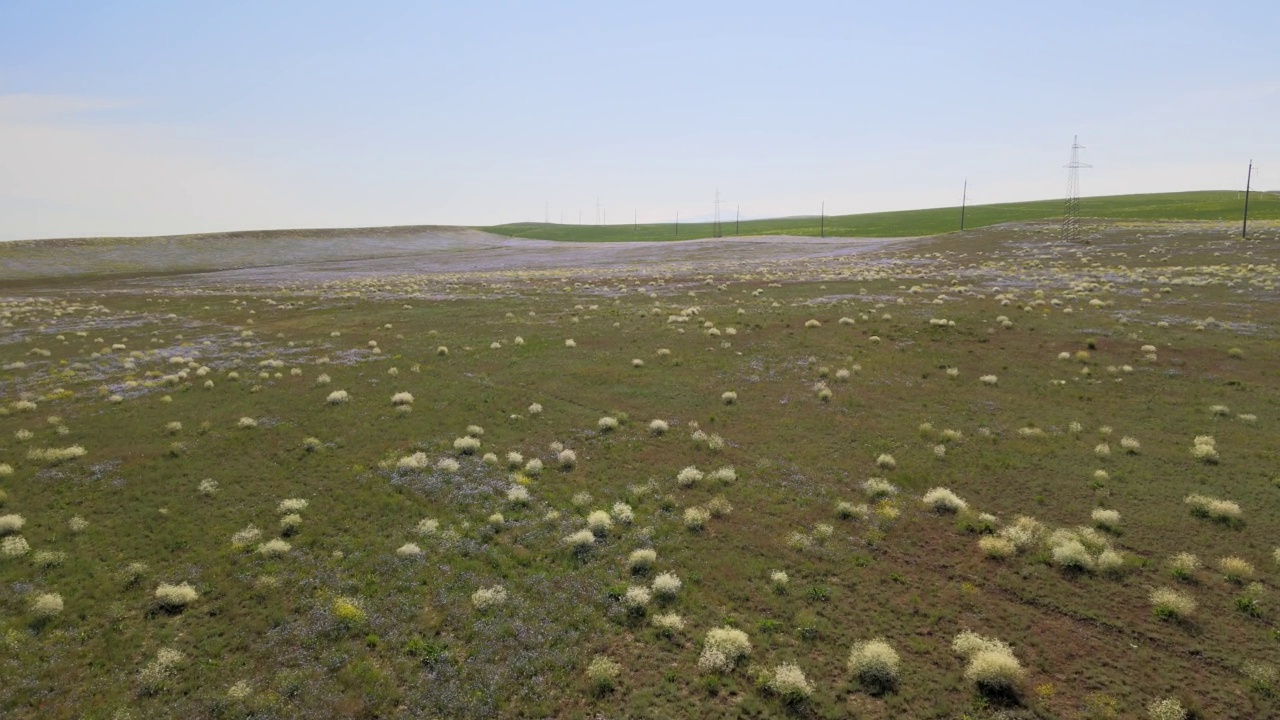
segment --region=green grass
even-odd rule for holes
[[[1241,219],[1243,208],[1242,193],[1227,191],[1192,192],[1089,197],[1081,199],[1081,212],[1083,217],[1119,220],[1174,220],[1235,221]],[[712,223],[686,223],[677,227],[673,224],[588,226],[536,223],[514,223],[478,228],[495,234],[536,239],[582,242],[662,241],[713,237],[714,228]],[[956,207],[832,216],[825,218],[825,234],[829,237],[908,237],[943,234],[958,230],[961,209]],[[1062,200],[1039,201],[969,206],[966,211],[966,229],[972,229],[1005,223],[1049,220],[1062,217]],[[818,217],[753,220],[742,222],[736,234],[744,236],[781,235],[817,237],[822,231]],[[1261,220],[1280,219],[1280,194],[1256,193],[1251,196],[1250,217]],[[733,223],[722,223],[722,236],[734,235]]]
[[[1275,436],[1280,425],[1279,232],[1273,222],[1244,244],[1219,227],[1103,226],[1091,246],[1044,244],[1039,227],[987,229],[869,256],[744,265],[729,251],[690,270],[675,264],[638,267],[624,274],[571,267],[559,271],[350,278],[324,285],[194,284],[163,279],[30,288],[0,301],[0,463],[10,464],[0,514],[20,513],[32,551],[66,552],[63,563],[41,568],[28,557],[0,559],[0,715],[25,718],[98,717],[427,717],[1075,717],[1109,708],[1136,718],[1153,698],[1175,696],[1205,717],[1277,717],[1280,703],[1240,671],[1248,661],[1274,662],[1280,630],[1275,596],[1280,509]],[[1003,561],[985,560],[976,544],[991,522],[929,510],[920,495],[942,485],[1003,526],[1025,513],[1056,529],[1088,525],[1094,507],[1119,510],[1123,522],[1109,540],[1127,559],[1119,575],[1060,570],[1042,545]],[[472,424],[484,427],[481,451],[543,459],[526,507],[506,502],[510,471],[463,456],[459,473],[386,470],[381,463],[421,450],[434,464]],[[1016,699],[978,694],[949,643],[964,628],[1011,644],[1028,677]],[[881,636],[901,654],[900,682],[883,694],[854,681],[845,669],[851,646]],[[749,633],[753,654],[733,673],[712,676],[696,668],[706,630],[731,624]],[[253,523],[267,541],[280,534],[280,500],[309,500],[283,558],[232,548],[231,535]],[[574,556],[561,540],[619,500],[633,506],[635,523],[615,525],[587,555]],[[798,708],[757,685],[759,671],[796,661],[815,690]],[[680,576],[681,592],[636,616],[616,599],[664,571]],[[1239,588],[1215,569],[1228,554],[1252,561],[1269,593],[1242,612]],[[1147,595],[1162,584],[1191,592],[1200,609],[1186,622],[1156,618]],[[876,475],[902,490],[868,518],[836,516],[836,502],[868,503],[860,484]],[[1229,525],[1194,516],[1182,500],[1193,492],[1239,502],[1244,522]],[[138,674],[165,647],[185,654],[166,686],[149,695]],[[191,583],[201,597],[180,613],[160,609],[152,596],[158,583]],[[681,522],[684,511],[724,495],[733,508],[692,533]],[[585,668],[599,654],[623,667],[615,689],[594,688]],[[86,457],[51,466],[27,459],[30,448],[84,446]],[[704,471],[732,465],[738,479],[678,485],[676,475],[691,464]],[[1170,577],[1165,559],[1185,550],[1205,563],[1185,584]],[[43,622],[28,610],[35,593],[61,593],[65,611]],[[1213,466],[1190,456],[1196,435],[1213,435],[1222,460]],[[478,613],[471,594],[500,584],[509,603]],[[680,613],[687,627],[667,638],[648,624],[654,613]],[[211,372],[173,381],[171,356],[193,357]],[[625,559],[640,546],[658,553],[649,573],[633,575]],[[720,452],[692,440],[693,424],[726,440]],[[943,428],[963,431],[940,460],[933,451]],[[560,470],[551,442],[576,450],[576,466]],[[422,518],[438,519],[440,533],[422,538],[413,529]],[[397,414],[391,395],[412,392],[413,412]],[[135,561],[149,566],[137,583],[123,572]],[[775,569],[790,576],[784,593],[768,580]],[[1136,456],[1120,450],[1125,435],[1142,441]],[[408,541],[422,546],[420,558],[395,554]],[[671,425],[661,438],[647,431],[653,417]],[[339,598],[353,598],[361,612],[336,612]],[[614,432],[596,430],[606,414],[622,421]],[[204,477],[219,482],[213,497],[197,492]],[[833,397],[819,401],[813,385],[824,378]],[[351,394],[341,406],[324,402],[338,388]],[[877,468],[880,453],[895,457],[896,470]],[[787,543],[793,532],[812,538],[807,548]],[[1105,438],[1114,452],[1104,460],[1093,451]],[[90,523],[72,534],[71,516]]]

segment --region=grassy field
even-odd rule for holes
[[[1121,220],[1183,220],[1226,221],[1239,220],[1243,210],[1242,193],[1222,191],[1088,197],[1081,200],[1081,216]],[[591,226],[533,223],[517,223],[480,228],[488,232],[515,237],[580,242],[660,241],[713,237],[715,227],[710,223],[680,224],[660,224]],[[825,219],[825,234],[829,237],[910,237],[943,234],[959,230],[960,207],[949,207],[906,211],[830,216]],[[971,229],[1012,222],[1039,221],[1060,218],[1063,210],[1062,200],[1040,201],[969,206],[966,211],[966,228]],[[745,236],[779,235],[818,236],[821,231],[819,217],[809,217],[742,221],[736,234]],[[1280,194],[1257,193],[1251,196],[1250,217],[1262,220],[1280,219]],[[722,236],[735,235],[733,222],[722,223]]]
[[[731,250],[690,270],[675,261],[620,268],[355,275],[310,284],[156,278],[31,282],[0,300],[0,715],[17,718],[301,718],[305,717],[1146,718],[1152,702],[1176,703],[1198,719],[1279,715],[1280,375],[1280,224],[1264,223],[1243,243],[1228,224],[1091,223],[1091,245],[1060,246],[1053,223],[981,230],[853,257],[745,261]],[[878,637],[898,656],[879,676],[850,670],[851,648]],[[728,627],[746,635],[749,654],[707,652],[709,632]],[[1182,594],[1157,607],[1151,595],[1164,588]]]

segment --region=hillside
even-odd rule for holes
[[[1233,191],[1199,191],[1191,192],[1088,197],[1081,200],[1082,217],[1120,220],[1170,220],[1239,221],[1243,207],[1242,193]],[[481,228],[490,233],[527,238],[577,242],[654,241],[712,237],[715,229],[711,223],[681,224],[678,229],[672,223],[629,225],[589,226],[535,223],[516,223]],[[828,216],[825,221],[825,234],[829,237],[911,237],[941,234],[958,230],[961,209],[957,206],[903,211]],[[1062,199],[969,206],[966,210],[966,230],[1010,222],[1042,221],[1062,217]],[[822,230],[819,216],[742,221],[735,234],[748,236],[767,235],[818,236]],[[1255,193],[1251,196],[1250,217],[1258,219],[1280,219],[1280,193]],[[722,236],[735,235],[734,222],[722,223]]]

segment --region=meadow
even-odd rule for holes
[[[5,285],[0,305],[0,703],[5,717],[198,718],[352,717],[1259,718],[1280,716],[1280,444],[1280,297],[1280,222],[1260,220],[1247,241],[1233,224],[1124,215],[1086,224],[1087,245],[1061,245],[1055,223],[1023,222],[815,257],[707,249],[692,263],[676,246],[644,263],[504,267],[470,271],[447,262],[458,247],[439,248],[436,272],[328,263],[307,276],[121,271],[129,277],[42,277],[33,271]]]

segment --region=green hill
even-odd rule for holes
[[[1243,206],[1242,194],[1235,191],[1199,191],[1190,192],[1089,197],[1081,200],[1082,216],[1122,220],[1168,220],[1229,221],[1241,218]],[[506,236],[562,241],[592,242],[655,241],[714,237],[712,223],[681,223],[678,228],[672,223],[594,226],[535,223],[514,223],[480,228],[485,231]],[[825,219],[825,235],[851,237],[901,237],[939,234],[958,230],[960,211],[959,206],[916,210],[831,216]],[[966,212],[966,229],[1006,223],[1049,220],[1061,217],[1063,202],[1051,200],[969,206]],[[819,217],[800,217],[743,221],[735,234],[746,236],[777,235],[818,236],[821,231]],[[1258,219],[1280,219],[1280,194],[1256,193],[1251,196],[1250,217]],[[722,223],[723,235],[735,235],[733,222]]]

